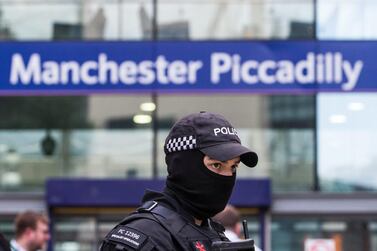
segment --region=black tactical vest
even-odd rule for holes
[[[161,230],[168,232],[172,239],[172,247],[174,244],[176,250],[188,250],[209,251],[213,242],[220,241],[229,241],[225,236],[223,226],[209,219],[207,223],[209,227],[198,227],[194,224],[190,222],[176,212],[159,204],[155,201],[148,201],[135,212],[128,216],[123,221],[110,231],[103,241],[100,249],[101,251],[120,250],[167,250],[166,247],[160,246],[152,241],[148,240],[148,236],[142,232],[144,230],[132,228],[132,222],[140,220],[144,222],[143,228],[151,227],[151,221],[155,222],[162,226]],[[160,233],[156,233],[157,239]]]

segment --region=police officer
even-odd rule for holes
[[[240,162],[249,167],[254,167],[258,160],[257,154],[242,145],[235,129],[223,116],[207,112],[200,112],[183,117],[172,127],[165,141],[164,150],[166,154],[165,159],[168,171],[165,189],[161,192],[147,191],[142,199],[143,205],[135,212],[128,216],[108,233],[101,245],[100,251],[115,250],[141,250],[145,251],[152,250],[196,250],[200,251],[213,250],[213,243],[218,243],[222,241],[228,241],[224,234],[224,227],[218,223],[212,221],[211,217],[222,211],[225,207],[230,197],[236,178],[236,171]]]

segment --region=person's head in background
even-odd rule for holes
[[[46,245],[49,239],[50,239],[48,218],[44,215],[39,213],[30,211],[25,212],[20,214],[16,217],[15,222],[15,226],[16,234],[15,239],[19,245],[23,247],[26,251],[33,251],[43,249]]]
[[[225,233],[228,238],[232,241],[236,241],[243,237],[241,233],[242,233],[242,227],[240,214],[238,210],[233,206],[231,205],[227,205],[224,210],[213,217],[214,220],[219,222],[225,227],[226,231]],[[228,232],[230,231],[234,233],[234,235],[231,235],[233,234]]]

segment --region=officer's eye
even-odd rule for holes
[[[213,162],[212,167],[216,169],[220,169],[221,167],[221,163],[214,163]]]
[[[232,173],[236,173],[238,166],[239,165],[234,165],[231,167]]]

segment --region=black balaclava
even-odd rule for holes
[[[166,187],[167,191],[173,193],[186,210],[194,217],[201,220],[211,217],[222,211],[225,207],[231,195],[235,182],[236,175],[235,173],[231,176],[226,176],[218,174],[208,169],[204,164],[203,160],[205,155],[198,150],[187,150],[189,151],[184,151],[167,154],[165,159],[168,167],[168,176],[166,182]]]

